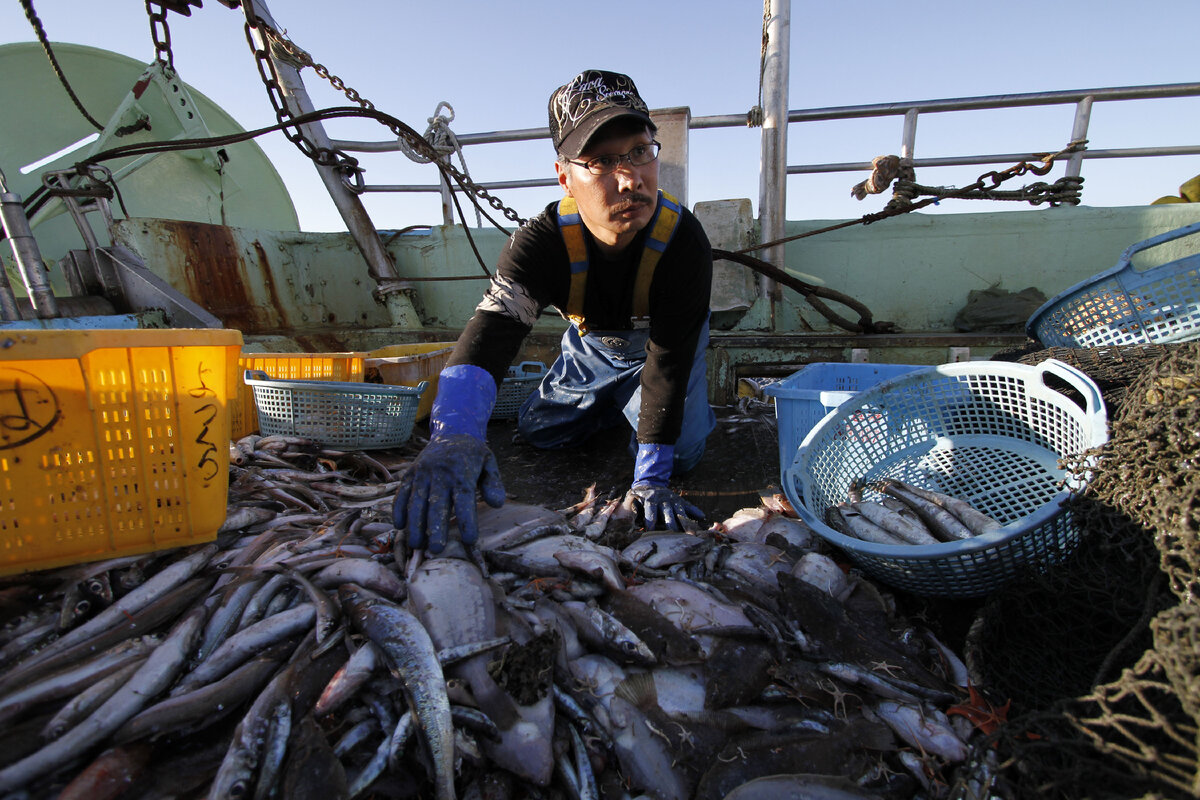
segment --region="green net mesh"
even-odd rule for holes
[[[952,797],[1143,798],[1200,797],[1200,487],[1200,343],[1083,349],[1024,347],[997,357],[1034,364],[1052,356],[1081,369],[1100,386],[1110,413],[1110,441],[1070,467],[1091,466],[1093,479],[1073,502],[1085,537],[1071,560],[1047,575],[1031,576],[1005,588],[982,604],[968,633],[965,651],[975,674],[991,697],[1011,699],[1008,722],[980,744],[953,787]]]

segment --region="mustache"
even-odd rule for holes
[[[656,203],[656,199],[644,194],[638,193],[632,193],[624,198],[616,208],[617,212],[623,212],[634,208],[640,205],[648,205]]]

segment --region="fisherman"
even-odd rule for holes
[[[548,124],[557,154],[554,170],[565,195],[513,233],[501,253],[494,277],[441,373],[430,419],[430,440],[404,476],[394,502],[394,525],[407,532],[410,547],[442,551],[454,512],[463,543],[472,544],[478,536],[475,508],[477,486],[488,505],[500,507],[505,497],[497,463],[486,443],[486,429],[499,385],[536,319],[547,306],[554,306],[571,323],[561,339],[561,354],[518,413],[518,431],[527,442],[539,448],[567,448],[626,420],[633,429],[634,479],[626,498],[647,529],[682,529],[684,516],[703,519],[702,511],[669,489],[669,479],[697,465],[716,419],[707,401],[706,358],[712,266],[711,246],[697,218],[659,187],[657,128],[633,81],[624,74],[588,69],[551,93]]]

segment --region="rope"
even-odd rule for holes
[[[469,174],[462,148],[456,136],[450,128],[449,123],[453,121],[455,114],[453,107],[447,101],[440,101],[435,109],[434,115],[427,120],[429,124],[422,137],[438,155],[439,160],[453,154],[457,154],[463,175],[469,178]],[[423,164],[431,162],[434,158],[418,151],[402,136],[398,136],[397,140],[400,150],[412,161]],[[482,228],[482,215],[477,203],[475,208],[477,226]],[[455,199],[455,205],[458,209],[460,218],[465,222],[461,208]],[[438,113],[444,108],[449,111],[449,116]]]
[[[105,127],[92,117],[85,108],[69,83],[51,47],[44,29],[32,5],[32,0],[20,0],[27,18],[37,33],[39,41],[51,64],[56,75],[72,101],[84,118],[98,130],[102,131]]]

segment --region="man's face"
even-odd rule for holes
[[[616,170],[605,175],[595,175],[578,163],[555,162],[559,182],[567,195],[575,199],[583,222],[602,247],[622,249],[649,223],[657,204],[658,160],[636,167],[623,158]],[[609,136],[597,135],[574,162],[585,162],[599,156],[622,156],[639,145],[651,144],[652,138],[650,131],[644,128],[637,132],[627,132]]]

